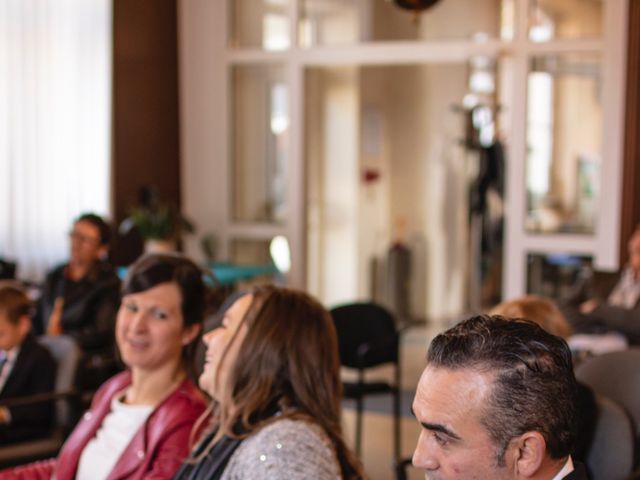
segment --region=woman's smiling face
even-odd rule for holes
[[[152,370],[171,365],[178,365],[181,360],[183,347],[189,343],[198,332],[199,326],[195,325],[185,328],[181,308],[182,296],[178,287],[175,283],[162,283],[145,291],[124,295],[118,314],[116,326],[116,340],[124,363],[132,369]]]

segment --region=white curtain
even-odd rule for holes
[[[0,257],[16,261],[20,278],[39,281],[45,271],[68,256],[67,234],[73,218],[87,210],[109,216],[110,201],[112,0],[0,0]]]

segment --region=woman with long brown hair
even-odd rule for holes
[[[267,478],[308,479],[362,478],[359,463],[343,443],[340,424],[341,385],[336,334],[330,315],[320,304],[305,293],[273,287],[257,287],[238,299],[225,313],[222,326],[204,335],[203,340],[207,347],[206,362],[199,384],[212,398],[213,421],[210,429],[202,438],[175,478],[181,480]]]

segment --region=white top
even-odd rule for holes
[[[80,457],[76,480],[103,480],[107,478],[117,462],[119,458],[138,430],[144,423],[153,410],[154,406],[140,405],[127,405],[122,402],[123,396],[115,395],[111,403],[111,410],[104,419],[94,438],[86,445]]]
[[[631,309],[635,307],[640,297],[640,279],[636,279],[633,269],[626,266],[618,282],[608,297],[607,302],[612,305],[624,308]]]
[[[563,468],[554,476],[552,480],[560,480],[564,478],[570,473],[574,471],[574,467],[571,456],[569,456]]]

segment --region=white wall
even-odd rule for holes
[[[224,234],[228,198],[221,186],[229,180],[225,143],[226,91],[222,88],[225,72],[216,62],[223,56],[225,44],[226,18],[219,14],[217,3],[209,0],[180,0],[178,6],[179,18],[178,31],[179,37],[180,101],[182,204],[186,216],[194,220],[198,228],[198,235],[187,237],[187,253],[197,259],[202,260],[197,238],[209,232]],[[222,257],[226,254],[222,243]]]
[[[359,153],[358,149],[359,123],[358,71],[353,68],[339,68],[308,71],[307,124],[307,208],[308,226],[307,235],[308,249],[307,288],[327,305],[334,305],[360,298],[358,271],[362,256],[359,251],[359,198]]]

